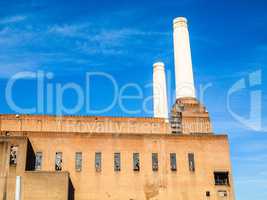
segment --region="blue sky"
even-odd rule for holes
[[[125,106],[129,109],[141,108],[144,99],[152,95],[152,89],[144,86],[152,82],[152,64],[156,61],[163,61],[170,74],[168,81],[169,91],[169,106],[173,104],[174,86],[174,74],[172,28],[172,19],[178,16],[184,16],[188,18],[189,24],[195,82],[198,91],[201,86],[210,86],[205,94],[203,101],[210,113],[215,133],[227,133],[230,139],[236,195],[238,200],[265,200],[267,196],[267,128],[266,106],[267,98],[266,90],[267,42],[267,2],[263,0],[209,1],[203,0],[157,1],[86,1],[78,0],[72,1],[28,0],[1,0],[0,6],[0,91],[4,94],[8,80],[17,72],[26,71],[35,72],[39,70],[53,73],[53,79],[46,79],[44,83],[53,85],[57,83],[64,84],[71,82],[81,85],[85,85],[85,72],[97,72],[109,73],[117,81],[119,88],[128,83],[135,83],[142,87],[143,97],[139,99],[125,100]],[[114,89],[108,80],[95,76],[90,91],[90,104],[94,109],[106,107],[112,100],[112,93]],[[29,79],[18,80],[14,88],[14,99],[22,107],[29,107],[36,104],[36,82]],[[153,115],[142,110],[138,113],[124,113],[117,102],[111,110],[101,115],[130,116],[150,116]],[[245,87],[232,95],[230,102],[230,110],[227,106],[227,94],[237,81],[243,81]],[[75,93],[68,91],[64,96],[64,106],[69,107],[74,106],[77,99]],[[16,113],[7,103],[5,96],[0,95],[0,113]],[[34,113],[56,114],[54,110],[46,108],[52,105],[56,105],[56,101],[46,102],[44,111]],[[75,115],[90,115],[95,113],[87,112],[83,106]],[[135,94],[137,90],[133,89],[125,92],[129,95]],[[254,75],[257,84],[251,84],[250,78]],[[148,101],[148,107],[152,109],[152,102]],[[257,117],[250,114],[255,110]],[[255,128],[255,123],[263,123]],[[251,99],[254,94],[259,98]]]

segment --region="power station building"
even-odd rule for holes
[[[0,200],[119,200],[234,200],[234,195],[229,145],[227,135],[214,135],[208,111],[196,98],[192,66],[187,19],[180,17],[173,21],[176,93],[176,101],[169,111],[167,104],[166,81],[164,64],[160,62],[153,64],[154,117],[149,118],[113,117],[67,116],[62,117],[38,115],[0,115]]]

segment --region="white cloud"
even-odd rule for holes
[[[1,19],[0,20],[0,24],[4,24],[17,23],[25,20],[27,17],[22,15],[15,15],[17,16],[12,16]]]
[[[18,61],[3,62],[0,63],[0,78],[9,78],[17,73],[25,71],[29,71],[36,70],[38,67],[39,66],[37,62],[33,61],[26,61],[16,60]]]
[[[55,34],[60,35],[66,37],[64,36],[73,37],[86,37],[85,31],[83,30],[89,26],[87,24],[77,25],[70,25],[64,24],[66,25],[54,25],[49,27],[47,31],[47,32],[51,34]]]
[[[0,68],[9,70],[2,70],[0,73],[0,77],[5,78],[19,71],[28,70],[35,70],[47,64],[55,63],[59,64],[62,63],[79,64],[77,65],[92,63],[92,62],[88,56],[92,56],[99,55],[103,56],[108,55],[124,55],[129,56],[128,51],[135,48],[137,39],[140,39],[138,46],[140,45],[140,41],[145,43],[146,37],[153,35],[162,36],[166,36],[167,32],[146,32],[148,31],[132,28],[115,28],[111,29],[99,28],[93,26],[89,23],[76,23],[78,24],[48,25],[46,27],[30,26],[14,26],[8,25],[0,29],[0,46],[4,46],[6,48],[0,50]],[[13,22],[26,19],[23,16],[2,20],[2,23]],[[60,47],[62,55],[57,55],[58,51],[52,49],[53,45]],[[47,48],[49,51],[49,55],[41,54],[45,52]],[[95,61],[94,64],[101,62],[101,66],[103,61]],[[90,61],[84,60],[85,55]],[[33,51],[33,49],[37,49],[39,51]],[[71,53],[76,50],[75,54]]]
[[[37,30],[33,30],[30,28],[26,28],[22,29],[16,28],[6,27],[2,29],[0,29],[0,44],[6,48],[17,48],[17,47],[27,43],[33,41],[34,38],[37,38],[38,34],[38,32]]]

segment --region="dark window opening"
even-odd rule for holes
[[[154,171],[158,171],[158,153],[152,153],[152,170]]]
[[[140,169],[140,164],[139,153],[133,153],[133,170],[135,171],[139,171]]]
[[[34,171],[35,169],[36,159],[36,155],[30,142],[28,142],[27,147],[26,162],[25,170],[28,171]]]
[[[120,171],[121,169],[121,162],[120,153],[115,153],[114,156],[114,171]]]
[[[18,146],[11,146],[10,149],[10,157],[9,164],[12,166],[16,166],[17,164],[17,158],[18,150]]]
[[[97,172],[100,172],[101,170],[101,152],[96,152],[95,155],[95,168]]]
[[[215,185],[229,185],[229,173],[227,172],[214,172]]]
[[[36,157],[35,160],[35,170],[41,170],[42,162],[42,152],[36,152],[35,157]]]
[[[193,153],[189,153],[188,155],[189,169],[192,173],[193,172],[195,171],[195,163],[194,154]]]
[[[206,191],[206,197],[210,197],[210,191]]]
[[[82,169],[82,152],[76,152],[75,157],[75,168],[77,172],[80,172]]]
[[[61,171],[62,169],[62,152],[56,152],[55,163],[55,170],[57,171]]]
[[[16,166],[17,164],[17,158],[18,146],[11,146],[10,149],[10,165],[12,166]]]
[[[170,153],[170,166],[172,171],[176,171],[177,169],[176,157],[176,153]]]

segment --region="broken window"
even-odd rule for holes
[[[188,155],[189,169],[192,173],[193,172],[195,171],[195,165],[194,154],[193,153],[189,153]]]
[[[214,172],[215,185],[229,185],[229,173],[227,172]]]
[[[76,152],[75,157],[75,168],[77,172],[78,172],[82,170],[82,152]]]
[[[35,170],[40,170],[42,165],[42,152],[36,152],[35,157],[36,157],[35,162]]]
[[[121,169],[121,162],[120,153],[114,153],[114,170],[116,171],[120,171]]]
[[[62,169],[62,152],[56,152],[55,163],[55,170],[57,171],[61,171]]]
[[[97,172],[101,171],[101,152],[96,152],[95,155],[95,168]]]
[[[152,153],[152,170],[154,171],[158,171],[158,153]]]
[[[223,190],[219,190],[218,193],[218,195],[219,197],[225,199],[223,198],[227,197],[227,191]]]
[[[139,153],[133,153],[133,170],[135,171],[139,171],[140,169],[140,164]]]
[[[13,144],[10,148],[10,165],[12,166],[16,166],[17,164],[17,158],[18,146],[13,146]]]
[[[176,171],[177,169],[176,157],[176,153],[170,153],[170,166],[172,171]]]

